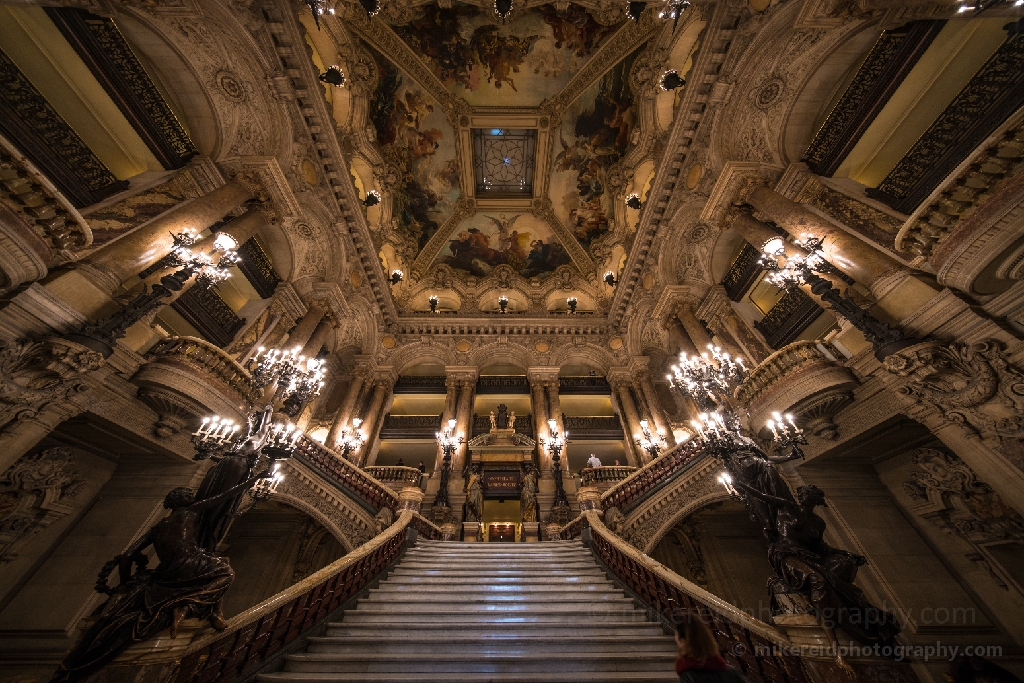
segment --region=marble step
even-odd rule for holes
[[[412,657],[396,658],[392,655],[363,653],[355,655],[328,653],[298,653],[285,656],[285,671],[299,673],[431,673],[436,674],[491,673],[528,673],[637,671],[672,671],[676,656],[675,652],[645,653],[638,658],[633,652],[599,653],[556,653],[511,655],[503,653],[483,656],[448,654],[437,651],[444,648],[442,642],[429,653],[421,653]]]
[[[574,614],[584,611],[591,614],[593,607],[598,607],[604,612],[623,610],[633,611],[634,603],[632,599],[621,597],[598,601],[585,597],[564,600],[559,604],[553,604],[541,599],[526,599],[503,601],[486,600],[458,601],[449,600],[442,603],[434,600],[377,601],[363,600],[358,603],[355,611],[372,610],[407,613],[442,611],[446,614],[500,613],[561,614]]]
[[[371,595],[376,591],[383,593],[400,593],[413,592],[438,598],[437,594],[448,595],[452,593],[502,592],[512,594],[523,594],[542,593],[546,595],[568,591],[591,593],[617,590],[610,581],[598,582],[574,582],[564,581],[543,583],[518,582],[497,584],[491,581],[476,581],[472,583],[460,582],[456,587],[449,583],[425,583],[393,582],[389,580],[380,583],[378,589],[371,590]]]
[[[355,635],[315,637],[309,639],[308,653],[414,655],[425,652],[441,652],[452,655],[515,655],[549,653],[597,653],[624,649],[630,652],[652,652],[665,653],[674,651],[674,640],[667,636],[658,636],[627,634],[614,636],[580,635],[554,639],[548,636],[534,635],[517,635],[500,638],[488,638],[481,635],[446,635],[443,641],[422,636],[390,635],[385,638],[353,634]]]
[[[434,603],[443,602],[475,603],[506,602],[533,602],[542,604],[562,602],[582,602],[615,599],[625,599],[625,594],[620,590],[616,591],[613,587],[603,587],[598,590],[589,591],[572,587],[558,591],[533,591],[511,590],[497,591],[493,589],[468,590],[461,586],[452,586],[448,592],[438,591],[427,592],[411,591],[398,591],[375,589],[369,591],[369,602],[419,603],[424,602]]]
[[[598,672],[520,673],[460,673],[456,679],[451,678],[441,681],[432,673],[375,673],[371,675],[363,673],[301,673],[281,672],[259,675],[257,680],[263,683],[445,683],[451,681],[461,683],[672,683],[678,681],[678,677],[670,667],[667,672],[636,672],[630,671]]]
[[[501,640],[508,638],[531,637],[555,638],[559,639],[574,638],[641,636],[645,638],[658,638],[664,635],[661,625],[645,621],[616,621],[604,620],[598,624],[497,622],[484,624],[476,623],[445,623],[446,639],[469,637],[482,641]],[[352,623],[344,621],[329,623],[326,633],[327,637],[346,637],[403,638],[415,639],[423,637],[424,631],[420,626],[397,624]]]
[[[579,609],[575,611],[554,611],[542,612],[534,610],[517,612],[503,608],[499,610],[454,613],[440,606],[418,611],[399,611],[383,609],[360,609],[345,611],[344,622],[351,624],[410,623],[423,624],[445,629],[464,624],[521,624],[540,623],[549,624],[588,623],[598,619],[605,620],[611,617],[617,622],[648,623],[644,612],[630,608],[607,609],[599,605],[592,609]]]
[[[449,576],[455,578],[492,577],[528,577],[541,579],[547,577],[563,577],[567,576],[582,577],[607,577],[604,571],[596,566],[591,566],[585,569],[564,569],[560,567],[553,567],[543,573],[536,569],[509,569],[491,568],[484,570],[461,567],[455,569],[439,567],[433,568],[420,568],[414,569],[398,565],[388,576]]]

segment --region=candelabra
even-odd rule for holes
[[[128,328],[165,304],[165,300],[182,290],[189,279],[196,275],[196,284],[208,288],[231,276],[229,268],[239,260],[235,250],[237,243],[231,236],[224,233],[218,234],[209,253],[194,253],[190,248],[197,240],[193,231],[184,231],[173,236],[173,247],[163,262],[169,267],[179,267],[179,269],[162,277],[159,283],[150,288],[143,286],[142,292],[113,314],[96,322],[85,324],[78,332],[67,334],[66,338],[101,353],[105,357],[112,355],[117,340],[125,335]],[[214,257],[219,255],[215,263]]]
[[[437,313],[438,311],[439,298],[435,295],[431,295],[428,300],[429,305],[431,313]]]
[[[498,302],[500,310],[500,313],[504,314],[507,313],[508,303],[509,305],[509,299],[503,295],[499,297]]]
[[[366,192],[366,197],[362,201],[362,202],[366,208],[369,208],[376,205],[380,203],[381,197],[380,193],[375,190],[370,190]]]
[[[607,271],[603,277],[603,281],[610,286],[614,288],[617,283],[616,275],[611,271]]]
[[[513,8],[513,4],[512,0],[494,0],[493,7],[496,16],[504,22],[508,19],[512,12]]]
[[[281,465],[277,462],[273,467],[269,476],[259,479],[249,491],[249,495],[253,498],[254,502],[253,509],[259,501],[269,499],[275,492],[284,478],[284,474],[280,471]]]
[[[560,465],[561,455],[565,445],[568,434],[560,434],[557,428],[557,421],[551,418],[548,422],[549,436],[545,439],[544,446],[551,453],[553,474],[555,485],[555,496],[552,508],[553,515],[570,506],[563,487],[562,470]]]
[[[325,370],[325,363],[315,358],[307,358],[299,354],[300,347],[296,347],[289,351],[282,351],[278,349],[267,350],[261,347],[247,365],[254,384],[262,388],[276,382],[283,400],[283,411],[290,416],[297,415],[305,403],[320,393],[324,384]]]
[[[320,74],[318,78],[320,81],[340,88],[344,86],[346,79],[341,68],[337,65],[331,65],[325,72]]]
[[[696,439],[711,446],[716,450],[727,449],[739,445],[746,445],[753,442],[742,436],[738,417],[730,411],[713,411],[700,414],[697,420],[690,420],[696,432]]]
[[[647,420],[641,420],[639,424],[642,434],[635,435],[635,442],[645,451],[646,451],[652,460],[657,459],[662,451],[668,448],[665,431],[662,429],[658,429],[653,433]]]
[[[659,83],[662,90],[669,91],[677,89],[685,85],[686,84],[686,80],[680,76],[676,70],[668,70],[663,73]]]
[[[798,447],[808,443],[803,430],[797,427],[793,415],[788,413],[783,417],[779,412],[773,412],[773,419],[767,421],[766,425],[773,435],[773,444],[781,449],[790,448],[790,453],[793,458],[803,458],[803,451]]]
[[[443,454],[439,489],[434,502],[433,507],[451,508],[448,497],[448,488],[452,459],[457,449],[464,441],[463,436],[455,434],[456,420],[451,418],[444,429],[435,435]]]
[[[336,449],[341,451],[342,458],[349,460],[349,454],[357,451],[366,442],[367,438],[366,434],[358,429],[363,421],[355,417],[352,421],[352,428],[346,425],[342,427],[340,436],[335,445]]]
[[[632,193],[626,198],[626,203],[627,207],[635,210],[639,210],[642,206],[642,202],[639,195],[636,193]]]
[[[733,391],[749,376],[749,372],[745,366],[742,357],[733,358],[727,353],[723,353],[719,347],[709,344],[709,351],[697,356],[689,356],[684,352],[680,354],[678,365],[671,366],[671,373],[666,376],[670,387],[690,396],[702,410],[710,410],[715,406],[726,404]]]
[[[795,243],[809,252],[806,256],[801,254],[786,255],[785,244],[782,238],[774,238],[763,244],[760,264],[770,271],[765,279],[782,289],[807,284],[813,294],[830,305],[831,309],[847,320],[862,333],[875,349],[876,358],[881,360],[895,352],[920,342],[915,339],[907,337],[902,330],[879,320],[856,304],[848,292],[839,292],[828,279],[820,277],[819,273],[834,275],[847,284],[853,284],[853,280],[828,261],[821,250],[822,239],[811,237]],[[785,259],[785,264],[780,263],[780,259]]]
[[[570,314],[575,314],[577,309],[578,302],[577,298],[573,297],[569,297],[565,300],[569,309]]]
[[[391,274],[389,281],[392,286],[396,285],[402,281],[404,276],[403,270],[395,269]]]

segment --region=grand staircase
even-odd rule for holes
[[[288,655],[281,671],[259,676],[264,683],[300,683],[306,681],[358,681],[418,683],[483,682],[593,683],[674,681],[675,642],[609,580],[580,542],[549,542],[529,544],[472,544],[420,540],[403,558],[387,578],[339,622],[329,624],[325,637],[310,637],[307,651]]]

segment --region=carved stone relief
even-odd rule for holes
[[[10,562],[18,556],[17,550],[27,537],[72,512],[74,499],[84,482],[72,467],[75,459],[73,449],[65,447],[58,447],[20,458],[13,466],[0,476],[0,564]]]

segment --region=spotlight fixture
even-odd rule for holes
[[[647,2],[633,1],[628,1],[626,4],[626,17],[636,22],[639,22],[641,16],[647,5]]]
[[[627,197],[626,202],[627,207],[635,210],[639,210],[642,206],[642,201],[637,193],[632,193]]]
[[[571,314],[575,314],[576,312],[578,301],[575,297],[568,297],[566,300],[570,313]]]
[[[664,72],[660,81],[660,86],[662,90],[669,91],[677,89],[685,85],[686,84],[686,80],[679,76],[678,72],[674,70],[668,70]]]
[[[513,9],[513,0],[494,0],[494,11],[498,18],[503,21],[506,21],[511,14]]]
[[[364,206],[368,208],[376,205],[380,203],[381,197],[379,193],[375,190],[369,190],[366,194],[366,196],[363,201]]]
[[[346,79],[340,67],[336,65],[331,65],[325,72],[320,74],[318,78],[322,82],[332,85],[339,88],[344,86]]]
[[[359,0],[360,4],[367,13],[368,17],[372,17],[379,13],[382,7],[381,0]]]
[[[498,302],[500,308],[500,312],[503,314],[507,313],[507,311],[509,300],[506,296],[503,295],[499,297]]]
[[[616,275],[611,271],[609,271],[604,274],[603,281],[611,287],[615,287],[617,283]]]
[[[438,313],[437,307],[438,309],[439,300],[436,295],[432,295],[428,298],[431,313]]]
[[[396,269],[392,273],[389,279],[390,282],[393,286],[396,285],[403,280],[404,273],[400,270]]]

